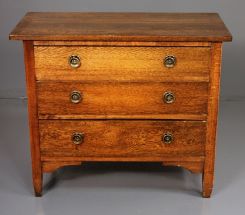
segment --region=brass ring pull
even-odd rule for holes
[[[173,140],[173,135],[170,133],[165,133],[162,137],[162,141],[166,144],[170,144]]]
[[[76,104],[80,102],[82,100],[82,96],[80,92],[78,91],[73,91],[70,95],[70,99],[72,103]]]
[[[80,57],[77,55],[71,55],[70,57],[69,55],[68,62],[72,68],[76,68],[80,67],[81,63]]]
[[[175,56],[166,56],[164,60],[164,63],[165,67],[170,68],[174,67],[176,65],[176,61],[177,61]]]
[[[76,145],[78,145],[82,143],[83,143],[84,139],[84,135],[85,134],[76,132],[72,134],[72,138],[71,138],[73,143]]]
[[[163,96],[163,99],[165,103],[170,104],[174,102],[175,101],[175,97],[174,93],[170,92],[165,92]]]

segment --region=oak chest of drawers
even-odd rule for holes
[[[223,41],[231,41],[231,36],[218,14],[212,13],[36,13],[31,12],[26,14],[10,35],[10,39],[23,40],[26,70],[31,148],[32,156],[33,180],[35,194],[40,197],[42,190],[42,173],[55,171],[57,168],[68,165],[78,165],[85,161],[128,161],[161,162],[165,165],[181,166],[195,173],[203,173],[203,197],[210,197],[213,185],[215,150],[215,142],[220,82],[221,48]]]

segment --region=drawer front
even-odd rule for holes
[[[111,115],[119,115],[123,116],[132,115],[150,115],[173,114],[202,114],[207,114],[208,83],[203,82],[201,83],[188,82],[190,83],[120,83],[96,82],[92,83],[72,82],[38,82],[38,108],[39,116],[42,115],[98,115],[106,116]],[[73,97],[74,93],[80,93],[80,99],[79,101],[75,95],[75,102]]]
[[[40,141],[41,155],[42,159],[49,157],[84,157],[84,160],[94,157],[100,158],[101,157],[113,158],[122,157],[150,157],[161,158],[169,156],[173,157],[184,156],[200,156],[204,155],[205,138],[206,128],[206,123],[202,121],[145,121],[141,120],[137,121],[118,120],[96,121],[91,120],[87,121],[69,120],[39,120],[40,136]]]
[[[34,50],[35,56],[35,62],[36,76],[37,80],[119,80],[123,81],[128,80],[137,80],[180,81],[184,80],[203,81],[208,81],[209,68],[210,62],[210,47],[108,47],[54,46],[35,46]],[[166,67],[164,63],[166,56],[174,56],[176,60],[173,67]],[[69,59],[71,55],[80,57],[80,64],[70,64]],[[72,68],[77,66],[79,68]]]

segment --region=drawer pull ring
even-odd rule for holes
[[[175,97],[174,93],[170,92],[165,92],[163,96],[163,99],[165,103],[170,104],[174,102],[175,101]]]
[[[176,57],[174,56],[166,56],[164,60],[164,63],[165,67],[170,68],[174,67],[176,63]]]
[[[166,144],[170,144],[173,140],[173,135],[170,133],[165,133],[162,138],[162,141]]]
[[[79,144],[83,143],[84,139],[84,134],[83,133],[79,133],[75,132],[77,133],[73,133],[72,138],[72,140],[75,145],[79,145]]]
[[[70,99],[72,103],[76,104],[80,102],[82,100],[82,96],[80,92],[78,91],[73,91],[70,95]]]
[[[72,68],[76,68],[80,67],[81,63],[80,57],[77,55],[71,55],[70,57],[69,55],[68,62]]]

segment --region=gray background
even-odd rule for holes
[[[245,79],[244,65],[245,47],[245,15],[244,11],[245,7],[245,1],[243,0],[186,0],[173,0],[169,1],[163,0],[69,0],[65,1],[43,0],[25,0],[21,1],[17,0],[1,0],[0,5],[0,24],[1,28],[0,41],[1,46],[0,53],[1,76],[0,85],[0,98],[17,98],[25,96],[25,85],[23,59],[22,48],[22,43],[17,41],[8,41],[8,34],[24,14],[28,11],[128,11],[169,12],[218,12],[221,16],[233,35],[233,43],[224,43],[223,66],[223,71],[221,91],[221,97],[226,100],[245,99],[244,81]]]
[[[101,214],[155,215],[159,214],[206,215],[244,214],[245,208],[245,201],[244,197],[245,189],[245,137],[244,133],[245,123],[245,75],[244,71],[245,41],[245,29],[244,25],[245,17],[245,0],[239,0],[139,0],[71,0],[64,1],[45,0],[0,0],[0,63],[1,67],[0,84],[0,215],[11,215],[15,214],[22,215],[34,214],[43,215],[83,214],[90,215]],[[221,16],[233,35],[233,42],[224,44],[223,66],[220,113],[218,128],[216,170],[216,177],[214,191],[211,199],[204,199],[200,197],[201,183],[201,174],[191,174],[185,169],[174,167],[163,167],[159,164],[136,164],[114,163],[87,164],[75,167],[67,167],[60,170],[54,175],[45,174],[44,181],[44,196],[40,198],[35,198],[32,191],[31,168],[27,114],[27,106],[25,98],[25,81],[22,44],[20,41],[8,41],[8,34],[20,19],[28,11],[139,11],[162,12],[219,12]]]

